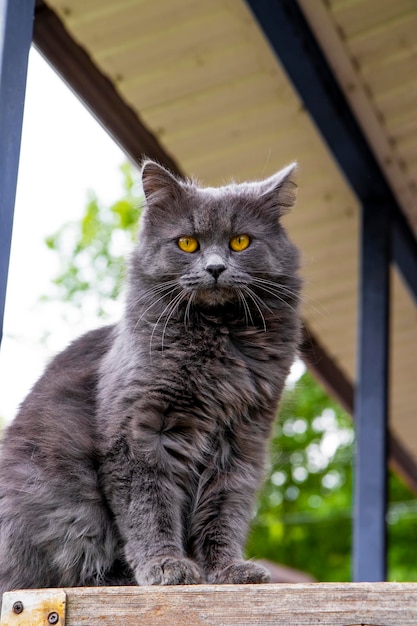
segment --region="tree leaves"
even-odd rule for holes
[[[270,461],[264,485],[259,493],[258,502],[246,551],[250,557],[267,558],[307,572],[320,581],[349,581],[351,576],[352,506],[354,443],[354,429],[352,420],[324,391],[307,371],[294,387],[286,391],[275,427],[271,448]],[[390,580],[407,581],[417,580],[417,560],[409,545],[417,545],[417,502],[414,495],[396,475],[389,474],[390,502],[388,520],[389,549],[388,560]]]
[[[264,485],[259,495],[258,506],[248,544],[248,553],[252,556],[272,559],[308,572],[320,580],[348,580],[350,575],[350,509],[351,505],[353,429],[350,418],[327,395],[307,372],[292,389],[288,389],[285,393],[271,444],[271,462]],[[330,572],[329,561],[337,561]],[[341,526],[345,531],[339,533]]]
[[[45,240],[47,247],[58,255],[61,269],[54,280],[56,291],[55,298],[67,302],[81,310],[85,302],[83,294],[89,294],[89,308],[95,308],[98,317],[106,318],[109,313],[108,303],[118,298],[123,280],[126,257],[131,247],[136,233],[142,202],[142,197],[134,194],[136,183],[132,167],[126,163],[122,168],[124,196],[109,206],[102,204],[93,192],[89,192],[86,206],[81,221],[67,223]]]

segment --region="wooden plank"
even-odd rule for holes
[[[405,86],[405,91],[410,90],[415,92],[415,56],[417,49],[411,54],[406,48],[402,57],[400,54],[394,55],[385,63],[378,66],[367,66],[363,72],[364,79],[370,92],[375,95],[375,100],[383,101],[385,95],[389,98],[391,94],[395,94],[394,99],[394,112],[397,108],[402,106],[401,97]],[[384,123],[390,116],[389,112],[382,109]]]
[[[210,95],[210,90],[226,85],[232,80],[236,81],[263,71],[250,48],[243,43],[238,42],[234,47],[221,47],[217,54],[209,59],[201,57],[196,53],[187,57],[183,55],[182,61],[169,67],[167,62],[152,73],[148,72],[137,78],[137,72],[132,79],[124,71],[122,80],[119,84],[131,101],[141,103],[141,107],[148,108],[157,107],[169,101],[192,98],[202,93]],[[137,68],[129,73],[136,72]]]
[[[408,47],[412,50],[415,45],[415,31],[417,24],[417,13],[415,7],[413,12],[407,13],[394,17],[389,21],[362,32],[348,40],[348,45],[351,52],[363,70],[368,64],[375,64],[379,65],[387,59],[401,51],[405,51]]]
[[[289,106],[284,105],[278,107],[275,99],[271,95],[263,99],[251,99],[239,101],[236,106],[229,106],[220,111],[218,115],[213,119],[205,117],[194,119],[194,123],[189,126],[175,127],[168,124],[164,129],[164,137],[170,142],[176,145],[184,153],[190,152],[195,154],[200,150],[202,145],[206,148],[207,144],[212,149],[218,148],[220,136],[223,141],[233,141],[235,137],[244,136],[249,139],[260,129],[270,128],[273,133],[282,132],[291,127],[293,129],[297,127],[301,114]],[[281,146],[282,156],[282,164],[287,163],[289,158],[289,150]],[[304,153],[297,153],[297,158],[303,158],[303,170],[306,161]],[[207,90],[207,96],[211,98],[212,92]],[[289,139],[295,137],[293,133]],[[242,174],[238,172],[241,180]]]
[[[167,51],[172,45],[172,41],[177,33],[177,43],[181,49],[187,42],[188,38],[196,40],[191,30],[199,30],[200,24],[206,22],[210,29],[210,22],[227,20],[227,11],[222,3],[217,0],[209,3],[197,3],[193,0],[175,0],[175,2],[154,2],[148,0],[144,2],[135,2],[124,6],[114,2],[110,2],[96,13],[88,14],[89,5],[85,2],[80,14],[69,15],[65,7],[58,12],[64,18],[68,29],[78,37],[80,41],[89,42],[100,60],[137,46],[143,49],[146,45],[145,58],[151,58],[157,39]],[[229,25],[218,24],[219,30]],[[159,52],[155,48],[155,52],[159,57]]]
[[[334,333],[336,341],[332,349],[339,349],[346,346],[350,340],[350,336],[354,337],[356,332],[356,328],[354,323],[357,312],[356,308],[357,302],[356,295],[349,297],[349,294],[336,293],[333,299],[328,299],[316,298],[316,293],[311,289],[305,293],[304,298],[307,313],[310,313],[307,319],[308,323],[313,322],[321,327],[326,336],[327,332]],[[340,329],[343,328],[343,337],[340,337]],[[339,333],[339,338],[337,341],[337,333]],[[342,305],[337,304],[342,300]],[[338,316],[336,319],[336,310]]]
[[[415,7],[415,0],[382,0],[368,0],[364,2],[360,0],[358,2],[337,4],[331,3],[331,11],[337,24],[342,30],[344,36],[348,39],[362,33],[373,29],[377,26],[393,19],[402,14],[412,11]]]
[[[409,626],[417,624],[417,584],[382,583],[378,584],[321,584],[242,585],[165,587],[133,587],[64,589],[66,596],[66,626],[110,626],[143,625],[208,626],[212,625],[267,626],[308,626],[312,625],[329,626],[355,625],[390,626]],[[19,626],[32,624],[22,619]],[[38,594],[46,594],[41,590]]]
[[[215,119],[217,115],[226,114],[232,110],[238,111],[241,101],[245,105],[250,102],[252,106],[260,106],[264,103],[280,96],[283,102],[291,97],[288,84],[285,85],[283,76],[273,81],[267,71],[259,73],[251,74],[238,80],[234,80],[232,75],[229,85],[221,85],[214,89],[197,94],[191,99],[187,97],[169,101],[158,106],[145,109],[141,106],[142,113],[153,127],[166,126],[170,128],[187,128],[188,123],[197,124],[201,121],[201,114],[210,115],[210,119]]]
[[[88,3],[83,0],[50,0],[48,3],[57,13],[62,15],[68,14],[73,21],[79,21],[92,20],[104,14],[110,14],[120,10],[129,5],[133,5],[144,4],[143,0],[118,0],[117,4],[109,0],[88,0]]]

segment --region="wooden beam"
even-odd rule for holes
[[[321,584],[235,585],[215,586],[217,585],[157,587],[64,588],[65,603],[60,596],[56,601],[50,590],[12,592],[4,594],[1,626],[30,626],[48,624],[48,615],[59,616],[58,624],[65,622],[65,626],[127,626],[125,624],[163,626],[233,625],[238,626],[272,625],[277,626],[295,626],[319,624],[323,626],[414,626],[417,622],[417,583],[391,583],[337,584]],[[12,612],[18,601],[19,615]]]
[[[348,413],[354,417],[354,388],[352,383],[329,355],[311,331],[305,325],[304,330],[304,338],[300,350],[301,356],[314,376],[323,386],[329,394],[335,398]],[[388,457],[391,468],[401,477],[411,490],[417,493],[417,466],[413,458],[408,451],[393,434],[388,433]]]
[[[354,389],[352,383],[329,355],[313,333],[310,330],[306,324],[304,324],[303,339],[300,349],[300,355],[314,376],[322,385],[330,395],[334,397],[341,405],[346,412],[353,416],[354,404]]]

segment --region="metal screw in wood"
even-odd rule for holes
[[[13,605],[12,609],[15,614],[17,614],[17,615],[22,613],[24,609],[24,606],[22,602],[20,601],[16,601]]]
[[[48,618],[48,623],[52,625],[54,625],[58,623],[59,619],[59,615],[57,612],[53,611],[54,612],[49,613]]]

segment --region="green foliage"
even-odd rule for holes
[[[307,572],[320,581],[349,581],[351,577],[351,556],[354,431],[351,419],[323,390],[307,372],[295,386],[286,391],[275,427],[271,447],[270,462],[265,483],[258,496],[258,505],[247,547],[248,556],[267,558]],[[405,581],[417,581],[417,564],[414,550],[410,550],[410,545],[417,545],[417,502],[415,496],[397,476],[389,473],[388,554],[388,575],[390,580]]]
[[[392,472],[389,477],[389,498],[390,504],[387,517],[388,525],[388,571],[390,580],[400,582],[417,581],[417,502],[415,494]]]
[[[259,495],[258,505],[247,547],[249,555],[271,559],[308,572],[320,580],[342,581],[350,579],[350,566],[352,467],[353,430],[351,420],[325,393],[317,384],[307,372],[294,387],[286,390],[279,417],[275,425],[271,448],[270,463],[265,483]]]
[[[59,258],[61,269],[54,281],[57,290],[56,298],[72,304],[80,309],[89,298],[89,308],[94,308],[98,316],[105,317],[109,312],[108,305],[118,297],[122,284],[127,251],[129,251],[136,233],[142,199],[135,195],[136,181],[130,164],[124,164],[121,169],[123,176],[123,197],[109,206],[103,205],[94,193],[90,191],[84,214],[80,222],[68,222],[54,234],[47,238],[46,243],[49,249],[56,252]]]
[[[319,580],[344,581],[351,579],[350,566],[352,515],[352,469],[354,434],[351,418],[329,397],[307,372],[295,386],[286,390],[272,437],[270,460],[264,485],[260,492],[247,547],[248,556],[269,559],[309,572]],[[59,259],[60,271],[54,282],[57,289],[57,298],[68,303],[67,310],[88,308],[97,316],[107,316],[111,303],[119,296],[126,254],[131,248],[140,212],[141,200],[134,193],[136,182],[132,168],[126,164],[122,169],[123,179],[123,197],[110,206],[104,206],[91,192],[81,222],[67,224],[47,240],[47,245]],[[417,499],[397,476],[390,475],[390,506],[388,518],[389,546],[389,576],[391,580],[406,581],[417,580],[417,560],[412,546],[417,545]]]

